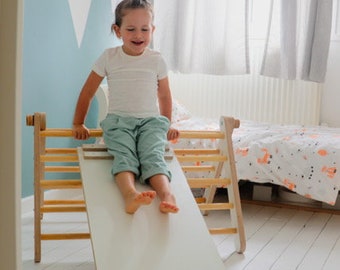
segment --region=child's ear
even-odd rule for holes
[[[115,24],[114,23],[111,27],[111,31],[115,33],[118,38],[120,38],[121,37],[120,30],[119,26]]]

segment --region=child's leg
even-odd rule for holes
[[[122,172],[115,175],[115,180],[122,195],[125,201],[125,211],[130,214],[132,214],[136,212],[140,206],[150,204],[155,197],[156,196],[156,192],[152,190],[148,191],[142,192],[137,191],[135,187],[135,175],[131,172]]]
[[[176,200],[174,195],[172,194],[168,177],[162,174],[158,174],[153,176],[150,179],[150,184],[155,190],[161,201],[159,208],[162,213],[176,213],[180,210],[179,209],[176,204]]]

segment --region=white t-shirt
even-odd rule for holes
[[[147,48],[142,55],[136,56],[131,56],[124,53],[121,46],[117,47],[111,48],[105,50],[95,63],[92,70],[99,75],[107,78],[109,93],[109,104],[108,113],[123,116],[130,116],[138,118],[142,118],[154,116],[158,116],[159,112],[157,98],[158,81],[167,76],[167,68],[163,57],[157,52]]]

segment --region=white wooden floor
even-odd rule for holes
[[[283,270],[298,269],[319,270],[323,269],[332,270],[340,269],[340,215],[334,215],[327,213],[318,213],[299,210],[272,207],[249,204],[242,204],[247,240],[247,248],[244,254],[234,253],[233,237],[221,235],[213,237],[215,244],[227,270],[239,269],[252,269],[256,270],[277,269]],[[46,241],[42,242],[42,261],[34,264],[33,257],[34,252],[33,245],[33,213],[23,216],[22,221],[22,251],[23,269],[28,270],[44,269],[65,270],[75,269],[82,270],[95,269],[92,253],[90,240]],[[49,214],[45,216],[43,228],[45,232],[57,228],[63,231],[71,230],[77,232],[87,231],[87,223],[86,214]],[[208,226],[219,226],[229,219],[224,212],[212,212],[205,218]]]

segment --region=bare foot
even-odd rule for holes
[[[161,202],[159,208],[162,213],[176,213],[180,210],[179,209],[176,204],[175,199],[173,195],[169,195]]]
[[[156,192],[154,191],[146,191],[144,192],[131,194],[125,198],[125,209],[128,214],[133,214],[137,211],[139,207],[143,205],[147,205],[151,204],[151,203],[156,196]]]

